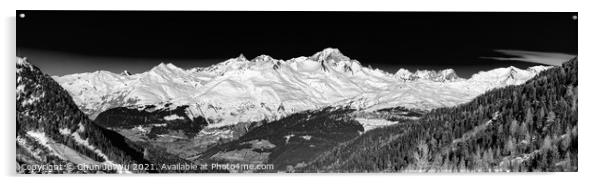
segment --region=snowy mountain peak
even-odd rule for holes
[[[448,80],[455,80],[460,78],[456,73],[454,69],[447,69],[439,71],[439,73],[443,78],[444,79],[447,81]]]
[[[161,63],[153,68],[154,69],[171,69],[178,68],[178,67],[171,63],[165,63],[161,62]]]
[[[548,69],[552,66],[535,66],[524,70],[513,66],[509,66],[511,67],[499,68],[487,71],[482,71],[472,75],[471,80],[476,81],[487,81],[493,83],[499,83],[509,85],[516,85],[521,83],[531,78],[536,74],[546,69]]]
[[[413,74],[419,79],[423,79],[427,80],[438,81],[440,82],[454,80],[458,78],[454,70],[450,69],[447,69],[438,71],[432,70],[418,70]]]
[[[128,76],[132,75],[129,71],[125,70],[121,73],[120,74],[124,76]]]
[[[331,60],[336,62],[343,61],[348,61],[352,60],[348,57],[342,54],[339,49],[333,48],[325,48],[325,49],[312,55],[311,59],[315,61],[331,61]]]
[[[271,56],[267,55],[260,55],[251,60],[251,62],[257,62],[255,63],[262,62],[270,62],[274,60]]]
[[[235,57],[236,60],[243,61],[247,61],[247,58],[241,53],[236,59]]]
[[[526,70],[533,72],[534,73],[538,73],[545,70],[551,68],[548,66],[532,66],[534,67],[530,67]]]
[[[507,78],[511,79],[515,79],[519,69],[513,66],[509,66],[511,67],[508,67],[508,71]]]
[[[403,79],[410,79],[413,74],[413,73],[408,70],[404,68],[400,68],[395,74],[396,77]]]
[[[238,56],[240,57],[235,58],[231,58],[223,62],[219,63],[206,67],[204,67],[196,68],[196,71],[201,72],[208,73],[214,75],[221,76],[227,72],[230,71],[236,70],[240,70],[246,68],[247,68],[251,65],[251,61],[250,61],[242,54]]]
[[[406,69],[401,68],[397,71],[395,75],[398,79],[407,80],[428,80],[437,82],[441,82],[454,81],[460,79],[457,75],[453,69],[446,69],[438,71],[432,70],[417,70],[417,71],[413,73]]]
[[[149,72],[162,73],[180,73],[184,72],[184,70],[178,67],[171,63],[165,63],[161,62],[160,64],[152,68]]]
[[[250,60],[247,59],[242,55],[236,58],[232,58],[220,63],[204,68],[197,68],[193,71],[205,72],[214,75],[221,76],[230,71],[248,70],[252,68],[258,70],[271,68],[275,70],[279,69],[284,65],[290,66],[290,69],[304,71],[310,71],[314,69],[314,66],[319,66],[322,71],[326,72],[333,69],[342,72],[349,72],[354,73],[364,67],[357,61],[352,60],[348,57],[343,55],[338,49],[332,48],[328,48],[316,53],[310,57],[300,57],[285,61],[283,60],[275,59],[268,55],[260,55]]]

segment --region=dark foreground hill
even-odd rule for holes
[[[91,170],[86,170],[82,172],[129,172],[133,171],[120,168],[119,165],[137,163],[148,163],[143,157],[142,149],[136,148],[126,139],[117,133],[99,127],[92,123],[85,114],[80,111],[66,91],[49,76],[43,73],[36,67],[30,64],[24,59],[19,58],[17,62],[17,100],[16,105],[17,115],[17,163],[22,164],[66,165],[70,163],[75,164],[95,164],[107,169]],[[21,168],[21,173],[64,173],[66,170],[44,170],[38,171]],[[108,167],[115,167],[113,170]]]
[[[524,84],[491,90],[468,103],[449,108],[435,109],[417,121],[407,121],[396,125],[372,130],[355,139],[337,146],[319,157],[303,169],[307,172],[382,172],[407,171],[434,172],[488,171],[577,171],[578,140],[577,109],[578,66],[576,57],[558,67],[546,70]]]
[[[17,169],[18,173],[96,173],[101,172],[108,173],[179,172],[141,166],[136,166],[132,164],[141,164],[148,165],[168,162],[168,165],[174,163],[183,163],[187,161],[163,153],[154,155],[154,150],[146,148],[129,140],[115,132],[96,125],[85,114],[80,111],[66,91],[50,77],[22,58],[17,58],[16,107],[17,112],[16,141],[16,158],[18,165]]]

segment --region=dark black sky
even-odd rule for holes
[[[527,67],[535,64],[517,61],[502,61],[480,58],[485,57],[505,57],[493,49],[506,49],[565,53],[577,55],[577,20],[572,18],[578,13],[515,13],[435,12],[244,12],[190,11],[17,11],[17,55],[25,56],[49,74],[58,75],[99,70],[143,72],[162,62],[171,62],[183,68],[208,65],[244,54],[249,59],[264,53],[281,60],[301,56],[308,56],[327,47],[339,48],[344,54],[365,64],[393,73],[401,66],[411,70],[453,68],[462,76],[466,77],[479,70],[508,66]],[[25,14],[24,18],[18,17],[21,13]]]

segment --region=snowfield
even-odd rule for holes
[[[328,106],[348,106],[369,111],[399,106],[427,110],[464,103],[492,88],[521,84],[549,67],[541,66],[532,67],[524,70],[513,67],[503,68],[480,72],[467,79],[459,78],[452,69],[437,71],[417,71],[413,73],[401,68],[395,75],[381,70],[363,66],[357,61],[346,57],[338,49],[328,48],[309,57],[299,57],[287,60],[274,59],[265,54],[249,60],[241,56],[207,67],[194,68],[185,70],[174,65],[161,63],[147,72],[136,74],[125,73],[121,74],[104,71],[52,77],[70,93],[77,105],[93,119],[101,112],[116,107],[155,105],[168,105],[172,107],[188,105],[187,112],[189,118],[202,116],[208,120],[210,129],[245,122],[264,120],[274,120],[296,112],[322,108]],[[165,119],[176,119],[174,116]]]

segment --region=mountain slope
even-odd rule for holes
[[[94,125],[85,114],[81,112],[64,89],[49,76],[44,74],[36,67],[30,64],[23,58],[17,58],[17,102],[16,106],[17,114],[17,163],[22,164],[54,164],[58,165],[77,164],[100,165],[107,170],[96,170],[82,171],[87,173],[98,171],[124,173],[138,172],[138,170],[126,169],[123,165],[134,163],[143,164],[148,163],[144,158],[141,148],[137,148],[121,135]],[[40,171],[21,169],[20,173],[62,173],[68,171]]]
[[[575,58],[558,67],[546,70],[524,84],[491,90],[468,103],[453,107],[436,109],[424,115],[420,120],[408,121],[392,126],[374,129],[353,140],[340,145],[327,152],[311,163],[304,170],[310,172],[320,171],[333,172],[376,172],[413,171],[425,172],[492,171],[577,171],[578,140],[577,123],[577,59]],[[514,73],[511,68],[508,72]]]
[[[259,124],[253,129],[236,140],[231,142],[215,146],[210,149],[197,158],[197,160],[210,160],[225,161],[229,163],[243,162],[244,163],[257,163],[270,164],[274,165],[273,171],[282,171],[289,170],[294,167],[304,166],[306,162],[310,161],[320,154],[341,143],[357,137],[364,130],[359,122],[354,120],[352,114],[355,110],[342,107],[337,108],[333,107],[329,107],[322,109],[295,113],[282,119],[272,122]]]
[[[512,72],[505,68],[481,73],[470,79],[460,79],[452,70],[434,71],[399,72],[395,75],[380,70],[362,66],[359,62],[343,55],[338,49],[328,48],[309,57],[300,57],[287,60],[276,60],[264,54],[248,61],[243,55],[209,67],[184,70],[170,64],[162,63],[147,72],[130,75],[121,75],[103,71],[68,75],[54,78],[70,93],[80,108],[93,118],[105,110],[117,107],[128,107],[141,110],[147,105],[170,105],[174,109],[179,106],[187,105],[186,113],[191,121],[200,116],[206,119],[209,128],[221,127],[238,123],[265,120],[276,120],[292,113],[323,108],[328,106],[349,105],[357,109],[375,110],[402,106],[407,108],[429,110],[435,108],[455,105],[466,102],[489,89],[522,83],[541,71],[536,69],[547,69],[542,66],[525,70],[511,68]]]

